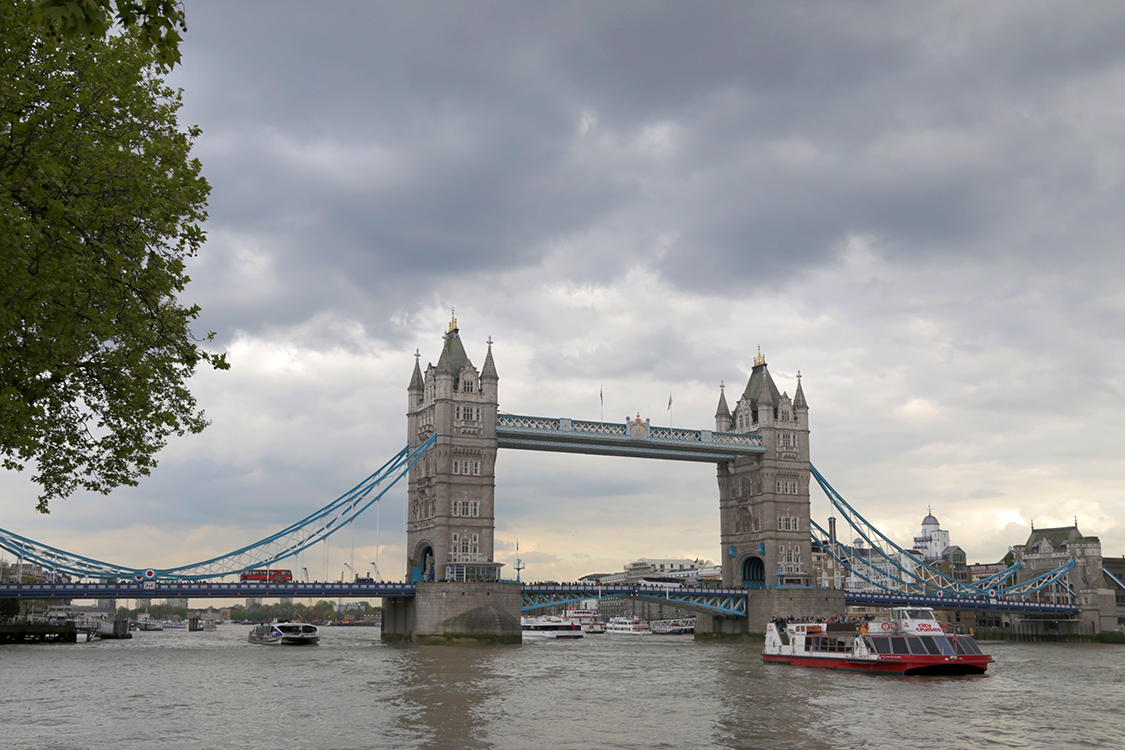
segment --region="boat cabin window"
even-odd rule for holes
[[[931,611],[922,609],[913,609],[911,610],[906,610],[904,613],[908,618],[918,620],[934,620],[936,619]]]
[[[963,655],[980,655],[982,653],[974,638],[970,636],[958,636],[956,639],[956,653]]]
[[[836,637],[820,636],[812,636],[807,639],[808,646],[807,647],[809,652],[821,652],[844,653],[850,651],[848,639]]]
[[[952,655],[953,651],[946,638],[944,637],[924,636],[920,636],[920,640],[926,648],[928,653],[934,655]]]
[[[890,638],[886,636],[875,636],[867,638],[875,652],[881,654],[888,654],[893,653],[890,643]]]
[[[906,637],[899,636],[888,639],[891,641],[892,649],[894,654],[901,654],[905,655],[910,653]]]

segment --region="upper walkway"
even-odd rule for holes
[[[517,449],[604,455],[656,458],[674,460],[718,463],[732,461],[743,456],[766,453],[761,436],[652,426],[639,418],[621,423],[595,422],[569,419],[499,414],[497,418],[497,439],[499,447]]]

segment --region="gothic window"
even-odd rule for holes
[[[471,515],[474,517],[479,517],[480,503],[479,501],[473,501],[471,504]]]
[[[474,461],[473,464],[473,475],[480,476],[480,461]]]

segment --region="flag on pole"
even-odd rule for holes
[[[604,397],[603,388],[600,387],[599,392],[599,398],[600,402],[604,407]]]
[[[670,409],[672,405],[672,396],[670,393],[669,400],[667,410],[671,410]]]

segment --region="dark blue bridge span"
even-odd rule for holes
[[[133,599],[156,598],[265,598],[282,597],[305,598],[309,597],[354,598],[415,597],[416,590],[413,584],[387,582],[357,583],[323,582],[288,582],[284,583],[246,582],[230,583],[145,580],[114,583],[44,583],[0,584],[0,598],[57,599]]]
[[[596,599],[624,597],[672,605],[683,609],[718,615],[730,615],[746,617],[748,613],[748,593],[746,589],[728,589],[626,585],[550,585],[524,584],[522,594],[522,611],[532,611],[548,607]]]
[[[0,598],[57,599],[231,598],[307,598],[312,597],[349,598],[414,597],[417,591],[414,584],[390,582],[290,582],[282,583],[248,582],[227,583],[144,580],[115,583],[0,583]],[[530,611],[594,599],[624,597],[667,604],[688,610],[724,616],[748,616],[749,595],[746,589],[727,589],[625,585],[558,585],[524,584],[522,591],[522,611]],[[845,600],[848,605],[873,606],[923,606],[947,610],[983,610],[1068,615],[1078,614],[1076,605],[999,598],[938,596],[926,597],[888,593],[868,593],[846,592]]]
[[[228,598],[306,598],[310,597],[353,598],[411,597],[416,595],[415,584],[387,582],[288,582],[282,583],[248,582],[228,583],[145,580],[114,583],[40,583],[0,584],[0,598],[59,599]],[[626,585],[523,585],[523,611],[599,598],[630,597],[670,604],[687,609],[724,615],[747,616],[747,592],[743,589],[724,590],[716,589],[673,588]]]

